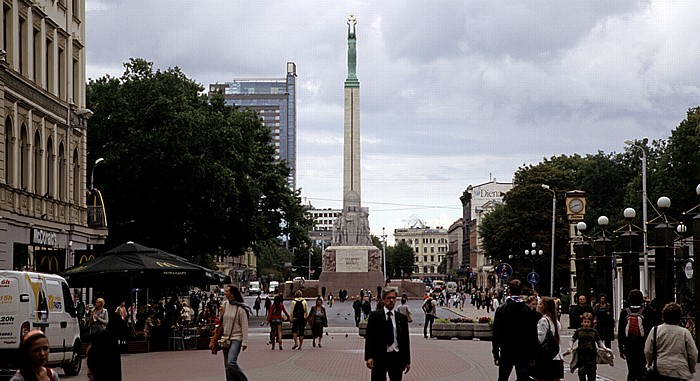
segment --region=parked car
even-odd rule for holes
[[[258,281],[250,281],[248,285],[248,291],[247,291],[249,296],[255,295],[259,295],[261,292],[260,282]]]

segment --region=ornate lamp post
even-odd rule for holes
[[[642,185],[642,211],[643,245],[644,267],[644,291],[645,295],[650,296],[650,291],[649,265],[648,258],[648,243],[647,210],[647,180],[646,178],[647,174],[646,165],[647,161],[646,156],[646,145],[649,139],[647,137],[643,137],[640,144],[630,140],[624,140],[625,144],[639,148],[642,154],[641,159]]]
[[[555,249],[555,233],[556,211],[556,194],[554,190],[550,189],[549,185],[542,184],[542,188],[547,190],[552,193],[552,217],[551,240],[551,245],[550,284],[550,296],[554,296],[553,289],[554,291],[554,271]]]

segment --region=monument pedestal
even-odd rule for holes
[[[339,290],[343,289],[348,291],[349,296],[357,295],[360,289],[368,289],[375,293],[378,286],[383,288],[385,283],[381,267],[381,256],[378,248],[374,246],[331,246],[324,251],[323,262],[323,270],[319,278],[319,285],[326,288],[326,294],[331,293],[337,294]]]

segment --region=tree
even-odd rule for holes
[[[113,246],[131,240],[190,257],[203,254],[241,255],[251,246],[260,254],[261,245],[284,234],[297,246],[309,246],[308,231],[312,222],[305,214],[298,192],[288,189],[286,181],[289,170],[286,164],[273,160],[274,150],[269,133],[253,111],[243,111],[225,104],[221,94],[210,99],[202,94],[203,87],[185,76],[178,68],[154,71],[151,63],[141,59],[132,59],[125,65],[125,71],[121,78],[105,77],[90,81],[87,87],[87,106],[95,112],[90,121],[88,145],[88,163],[101,156],[107,160],[98,168],[99,180],[94,184],[102,190],[111,227],[108,245]]]
[[[393,274],[395,269],[397,274],[405,273],[409,276],[414,272],[415,258],[413,250],[406,242],[402,241],[391,247],[387,247],[387,271],[389,274]],[[389,264],[391,264],[391,272],[389,269]]]

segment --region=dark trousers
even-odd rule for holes
[[[579,381],[595,381],[596,379],[597,366],[595,362],[591,363],[586,363],[582,364],[578,369],[578,375]]]
[[[529,381],[531,380],[528,374],[528,361],[524,359],[518,359],[508,356],[502,356],[499,360],[499,372],[498,381],[508,381],[513,368],[515,366],[516,378],[517,381]]]
[[[630,381],[643,381],[644,379],[646,365],[646,361],[644,353],[644,339],[640,338],[633,341],[629,338],[625,347],[625,352],[628,371],[627,380]]]
[[[398,352],[387,352],[385,360],[382,364],[375,363],[371,371],[371,381],[386,381],[387,373],[390,381],[401,381],[404,369],[401,364]]]
[[[361,320],[361,313],[359,312],[355,312],[355,320],[356,326],[359,326],[359,324]]]
[[[435,316],[431,314],[427,314],[425,315],[424,332],[424,337],[428,337],[428,325],[429,327],[430,333],[430,337],[433,337],[432,328]]]

